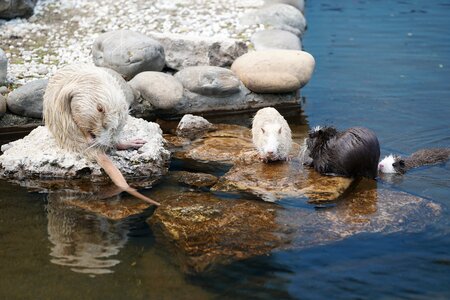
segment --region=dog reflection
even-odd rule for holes
[[[103,217],[85,212],[84,212],[64,202],[65,197],[60,194],[49,194],[47,208],[49,241],[53,244],[50,254],[52,258],[51,262],[55,264],[70,267],[72,271],[76,272],[94,274],[104,274],[113,272],[111,268],[121,262],[119,260],[110,258],[118,254],[127,241],[127,235],[129,231],[128,227],[125,223],[111,221]],[[66,198],[74,195],[65,195]]]

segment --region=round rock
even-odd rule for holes
[[[0,48],[0,85],[4,84],[6,82],[7,74],[7,68],[8,60],[4,51]]]
[[[128,84],[139,94],[138,100],[144,107],[144,109],[152,109],[152,107],[159,109],[171,109],[177,105],[183,98],[183,86],[177,79],[170,75],[160,72],[154,72],[148,71],[137,74]]]
[[[13,91],[8,95],[7,102],[7,106],[10,111],[16,115],[34,118],[42,118],[43,100],[43,96],[48,83],[48,79],[40,79],[28,83],[20,87]]]
[[[259,31],[252,35],[251,40],[254,46],[255,50],[263,50],[280,49],[297,50],[301,50],[302,46],[300,38],[294,34],[288,31],[276,29],[272,29],[266,30]]]
[[[175,76],[183,85],[188,90],[195,93],[207,96],[227,96],[240,92],[240,81],[231,70],[224,68],[212,66],[197,66],[195,67],[188,67],[175,74]]]
[[[241,17],[240,22],[245,25],[249,25],[262,24],[266,26],[266,28],[279,29],[289,31],[293,33],[298,36],[302,35],[306,29],[306,20],[303,15],[299,10],[292,6],[287,4],[273,4],[275,5],[264,6],[257,10],[244,15]]]
[[[110,68],[121,74],[124,78],[128,80],[134,77],[138,73],[146,71],[161,71],[165,64],[165,56],[163,47],[159,42],[143,34],[128,30],[119,30],[105,33],[99,36],[94,43],[92,52],[95,65],[102,67]]]
[[[255,51],[245,54],[237,59],[233,64],[231,68],[248,89],[256,93],[282,93],[295,91],[304,86],[310,79],[314,70],[315,65],[315,61],[312,55],[304,51],[286,50],[269,50],[265,51]]]
[[[280,4],[278,3],[286,4],[290,5],[296,8],[302,12],[304,12],[305,1],[303,0],[265,0],[264,3],[265,5]]]

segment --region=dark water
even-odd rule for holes
[[[336,242],[303,250],[279,251],[268,256],[258,257],[217,269],[202,276],[185,276],[155,241],[145,221],[151,211],[116,223],[81,211],[53,211],[51,201],[45,194],[31,193],[10,183],[0,182],[0,299],[210,299],[247,298],[280,299],[450,299],[450,229],[448,225],[450,201],[450,163],[442,165],[417,169],[396,180],[378,180],[378,187],[405,191],[442,204],[444,217],[422,231],[414,233],[403,232],[387,235],[373,233],[361,234]],[[408,154],[420,148],[450,146],[450,1],[323,1],[307,1],[308,32],[304,40],[304,48],[315,56],[317,65],[313,79],[303,91],[305,99],[304,113],[309,125],[332,124],[340,128],[363,125],[376,131],[382,146],[382,155],[390,153]],[[54,231],[52,223],[66,232]],[[69,234],[71,241],[63,240]],[[75,245],[72,241],[84,241]]]

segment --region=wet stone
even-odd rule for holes
[[[189,186],[198,187],[210,187],[214,185],[217,181],[219,179],[215,176],[210,174],[204,173],[196,173],[184,171],[175,171],[170,173],[170,176],[176,180],[178,182]]]
[[[195,116],[191,114],[186,114],[180,121],[176,129],[176,134],[181,137],[187,138],[193,140],[203,135],[208,132],[217,129],[214,125],[204,118],[200,116]]]
[[[113,196],[105,197],[112,190],[117,190],[117,194],[121,192],[114,186],[110,185],[108,190],[104,190],[100,192],[86,192],[82,193],[78,191],[74,191],[60,190],[56,192],[51,192],[48,197],[50,201],[56,201],[60,202],[60,205],[76,207],[83,210],[106,218],[112,220],[121,220],[133,215],[140,214],[149,208],[149,204],[133,197],[126,195],[120,195],[118,194]]]
[[[190,145],[186,147],[182,150],[174,154],[174,157],[181,159],[190,159],[201,163],[224,164],[228,165],[233,164],[234,159],[240,155],[241,151],[247,151],[253,149],[250,130],[244,126],[219,124],[217,126],[217,130],[208,133],[202,138],[195,141]]]
[[[210,194],[189,192],[180,194],[173,198],[167,198],[151,217],[148,221],[158,241],[174,251],[181,267],[187,273],[203,272],[216,266],[251,257],[265,254],[284,243],[285,239],[282,234],[277,234],[283,232],[283,226],[276,224],[276,211],[271,204],[255,201],[229,200],[219,200]]]
[[[307,197],[309,202],[315,202],[331,201],[335,200],[345,192],[353,180],[349,178],[328,176],[322,176],[316,172],[303,166],[299,160],[295,158],[288,161],[283,161],[268,163],[262,162],[256,158],[258,154],[249,152],[244,154],[248,159],[242,157],[225,175],[221,177],[216,185],[211,190],[227,192],[243,192],[252,194],[266,201],[273,202],[288,197],[294,197],[298,198]]]

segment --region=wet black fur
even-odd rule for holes
[[[377,174],[378,163],[380,155],[380,148],[378,140],[376,136],[371,130],[361,127],[353,127],[339,133],[334,127],[325,127],[318,130],[310,131],[306,144],[312,161],[310,165],[317,171],[322,174],[343,176],[348,177],[360,177],[375,178]]]

